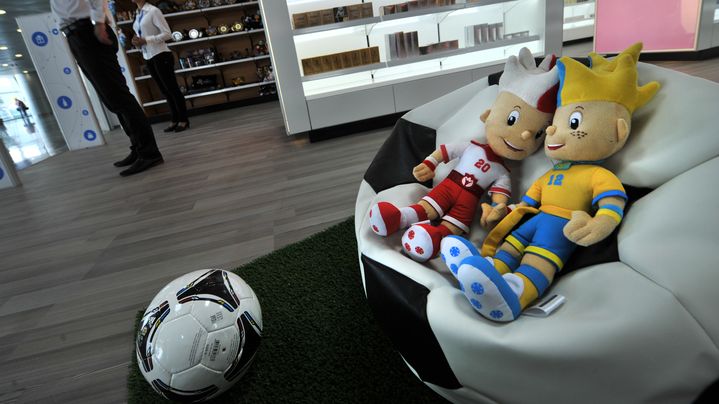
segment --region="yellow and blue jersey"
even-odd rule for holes
[[[619,179],[610,171],[602,167],[590,164],[560,163],[555,166],[536,181],[531,186],[522,200],[531,206],[538,207],[540,211],[567,219],[571,219],[572,211],[579,210],[590,213],[592,208],[601,199],[607,197],[619,197],[627,200],[625,191]]]

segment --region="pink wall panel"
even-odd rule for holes
[[[596,0],[595,39],[595,50],[599,53],[617,53],[633,43],[641,40],[644,44],[644,51],[694,50],[695,46],[695,39],[701,0]]]

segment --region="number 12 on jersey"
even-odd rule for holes
[[[550,186],[553,185],[561,186],[564,177],[563,174],[559,174],[557,175],[552,175],[550,176],[548,184],[546,184]]]

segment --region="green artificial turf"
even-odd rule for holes
[[[375,321],[366,301],[359,270],[353,217],[322,232],[260,258],[235,270],[255,291],[262,306],[263,336],[259,351],[248,373],[230,390],[214,401],[221,403],[438,403],[445,401],[415,377]],[[156,394],[140,373],[133,352],[128,381],[128,403],[167,402]]]

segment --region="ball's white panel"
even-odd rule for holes
[[[640,84],[655,80],[663,86],[653,100],[636,111],[633,118],[633,126],[625,148],[607,161],[606,166],[618,175],[623,182],[632,185],[654,188],[685,171],[714,157],[719,156],[719,136],[717,136],[717,125],[713,119],[719,102],[719,84],[671,70],[639,62],[638,67]]]
[[[719,346],[719,316],[716,311],[719,304],[717,259],[715,253],[719,244],[719,216],[716,212],[716,203],[719,199],[719,157],[707,162],[671,180],[635,204],[625,218],[619,236],[619,247],[620,259],[645,276],[672,292],[681,303],[703,326],[715,343]]]
[[[206,301],[198,301],[194,302],[186,303],[183,305],[191,306],[191,315],[209,332],[222,329],[233,326],[237,322],[238,311],[231,312],[225,307],[214,302]]]
[[[240,345],[240,340],[239,331],[236,325],[217,331],[210,332],[207,337],[202,356],[201,364],[209,368],[217,371],[224,372],[230,366],[237,355]]]
[[[172,375],[170,387],[186,391],[199,390],[215,385],[218,389],[223,390],[226,388],[221,372],[215,371],[202,365],[197,365],[189,369]]]
[[[200,324],[190,315],[186,315],[164,323],[158,330],[153,353],[153,358],[169,371],[174,374],[186,370],[200,362],[207,337],[207,332],[204,327]]]
[[[549,291],[567,296],[567,303],[547,319],[523,316],[511,323],[494,323],[479,317],[457,288],[434,288],[428,297],[427,316],[451,367],[462,385],[505,403],[549,402],[560,403],[576,403],[578,396],[594,402],[647,402],[660,403],[691,402],[704,387],[711,383],[719,372],[719,351],[690,314],[685,311],[668,291],[648,280],[625,265],[619,262],[587,268],[568,275]]]
[[[466,86],[456,90],[433,101],[416,108],[403,115],[403,118],[414,123],[435,129],[439,128],[443,123],[456,114],[457,110],[461,108],[477,93],[488,87],[488,83],[487,79],[481,79]]]

